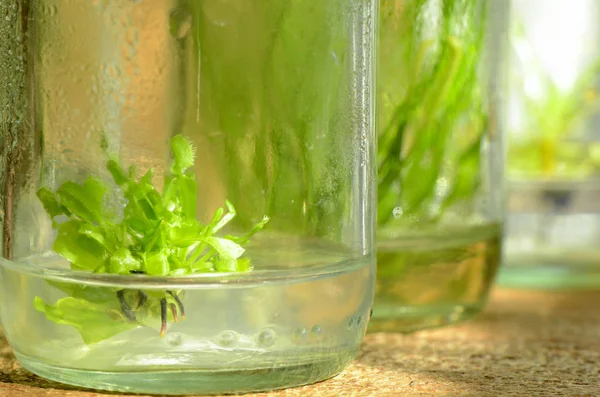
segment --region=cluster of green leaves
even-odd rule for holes
[[[483,96],[481,72],[486,22],[486,2],[477,0],[445,0],[439,3],[438,16],[433,10],[433,2],[426,0],[383,0],[381,4],[379,87],[379,121],[381,127],[378,138],[378,226],[434,222],[443,214],[445,209],[460,200],[472,198],[480,183],[480,150],[488,119]],[[447,187],[441,193],[437,182],[444,177]]]
[[[219,237],[214,236],[236,215],[232,204],[227,201],[227,212],[222,208],[218,209],[209,225],[203,225],[196,218],[197,187],[194,175],[186,171],[195,163],[192,145],[183,136],[175,136],[171,142],[174,158],[170,174],[161,193],[152,185],[153,169],[148,170],[139,180],[135,180],[135,169],[132,165],[127,173],[116,160],[109,160],[107,167],[115,182],[123,191],[127,203],[121,221],[104,206],[106,187],[100,180],[90,177],[82,184],[69,181],[62,184],[55,193],[44,187],[38,191],[38,196],[59,231],[53,247],[54,251],[69,260],[74,269],[105,273],[121,274],[142,273],[155,276],[177,276],[214,271],[227,272],[247,271],[251,268],[249,259],[241,257],[244,251],[241,246],[268,221],[267,217],[242,237],[231,236]],[[60,215],[67,215],[67,221],[60,223],[56,220]]]
[[[512,132],[521,135],[518,140],[513,137],[510,141],[508,155],[508,171],[513,175],[534,175],[550,177],[559,175],[582,176],[598,168],[598,159],[594,159],[594,153],[587,150],[592,147],[577,139],[575,133],[588,116],[598,111],[598,96],[596,88],[600,71],[600,59],[593,62],[582,71],[570,89],[565,90],[558,86],[552,75],[539,62],[526,36],[520,21],[516,20],[514,24],[514,30],[511,34],[514,43],[526,57],[521,62],[520,72],[513,76],[512,86],[524,101],[524,112],[525,122],[522,130]],[[523,73],[521,68],[530,68],[539,84],[542,94],[537,97],[525,92],[525,79],[530,73]],[[575,138],[569,143],[569,138]]]
[[[227,201],[227,211],[219,207],[210,223],[202,224],[196,218],[197,186],[194,175],[189,169],[194,165],[194,149],[187,139],[179,135],[172,138],[170,143],[173,154],[173,162],[161,193],[152,185],[153,169],[149,170],[137,181],[133,165],[126,172],[116,160],[109,160],[106,167],[123,193],[126,203],[122,216],[118,216],[106,206],[105,194],[108,187],[98,179],[90,176],[82,185],[68,180],[54,192],[44,187],[38,191],[38,196],[58,231],[52,250],[69,261],[73,269],[100,273],[123,274],[144,274],[152,276],[180,276],[210,272],[244,272],[252,269],[250,258],[243,257],[243,245],[268,222],[267,216],[243,236],[227,235],[221,238],[216,235],[236,215],[233,206]],[[178,296],[169,291],[161,292],[146,291],[142,294],[129,293],[118,301],[115,291],[60,283],[56,285],[69,295],[51,306],[36,298],[35,306],[53,321],[72,325],[78,328],[87,343],[100,340],[125,328],[138,326],[141,321],[128,313],[129,308],[145,311],[147,318],[167,315],[160,311],[162,298],[170,305],[180,304]],[[174,310],[170,320],[178,321]]]

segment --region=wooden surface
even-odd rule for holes
[[[493,293],[491,303],[485,312],[471,322],[457,326],[423,332],[407,336],[391,334],[367,334],[361,354],[347,370],[336,378],[314,385],[265,394],[246,395],[256,397],[313,396],[516,396],[600,396],[600,292],[551,293],[498,290]],[[0,396],[15,397],[97,397],[105,394],[77,390],[71,387],[43,380],[20,368],[3,337],[0,341]]]

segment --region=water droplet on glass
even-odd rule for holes
[[[219,338],[219,343],[221,346],[228,347],[232,345],[233,345],[237,338],[235,332],[231,331],[225,331],[223,332],[222,332]]]
[[[173,36],[179,39],[181,39],[188,35],[191,30],[192,24],[192,20],[190,14],[185,10],[180,9],[176,9],[171,12],[170,18],[170,31]]]
[[[134,47],[137,45],[138,41],[138,35],[136,30],[132,29],[128,29],[125,33],[125,40],[130,46]]]
[[[42,8],[42,12],[51,17],[52,17],[56,14],[57,10],[57,7],[54,5],[47,5]]]
[[[171,345],[172,346],[179,346],[183,344],[183,334],[179,333],[172,332],[167,334],[167,338],[166,339],[167,343]]]
[[[447,194],[450,188],[450,185],[448,179],[449,178],[443,177],[437,180],[435,187],[436,194],[437,196],[441,196]]]
[[[108,73],[111,78],[115,79],[119,78],[119,77],[121,74],[120,68],[116,65],[115,64],[111,64],[109,65],[108,66]]]
[[[320,335],[322,333],[322,329],[320,325],[314,325],[311,329],[311,333],[314,335]]]
[[[210,22],[217,26],[224,27],[235,22],[238,17],[245,17],[244,8],[246,2],[237,0],[221,0],[219,1],[213,1],[205,2],[204,9],[203,9],[207,22]]]
[[[445,320],[447,324],[452,324],[458,322],[464,314],[465,308],[464,306],[456,306],[452,312],[448,314],[444,320]]]
[[[401,207],[395,207],[392,212],[393,215],[395,219],[397,219],[401,217],[403,213],[403,211]]]
[[[302,340],[306,338],[307,334],[307,329],[304,327],[300,327],[294,331],[294,339],[298,340]]]
[[[351,317],[348,321],[347,326],[347,330],[351,330],[354,326],[355,325],[355,321],[354,317]]]
[[[272,346],[275,340],[275,333],[272,329],[266,329],[262,331],[261,332],[258,337],[258,342],[259,346],[263,347],[267,347]]]

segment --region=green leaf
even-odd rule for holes
[[[162,222],[161,222],[154,228],[154,232],[150,229],[145,230],[145,235],[141,240],[141,250],[145,252],[149,252],[154,251],[161,248],[165,245],[165,241],[167,237],[165,234],[166,232]]]
[[[60,225],[57,237],[53,246],[54,251],[68,260],[79,269],[84,269],[92,271],[99,267],[104,263],[107,253],[106,249],[96,240],[80,233],[82,222],[78,220],[71,220]]]
[[[74,182],[68,181],[62,184],[59,188],[57,192],[60,198],[61,204],[69,210],[73,214],[77,216],[81,219],[93,223],[99,223],[103,221],[102,215],[102,203],[106,188],[100,181],[91,177],[86,180],[84,184],[80,185]]]
[[[68,282],[48,281],[49,284],[64,292],[66,294],[72,297],[85,300],[96,303],[104,303],[115,298],[116,291],[111,288],[91,286],[83,284],[79,284]]]
[[[229,239],[223,238],[213,237],[209,237],[204,240],[216,250],[222,259],[237,259],[244,253],[244,249],[240,245]]]
[[[176,179],[178,187],[179,198],[180,200],[183,213],[186,218],[192,219],[196,217],[197,197],[197,184],[193,177],[186,175],[182,175]]]
[[[163,252],[158,252],[156,253],[148,254],[145,259],[144,266],[147,274],[155,276],[164,276],[169,273],[170,269],[168,258]]]
[[[36,194],[39,199],[42,203],[46,211],[51,218],[61,215],[65,212],[62,207],[59,203],[57,199],[55,194],[45,187],[40,188]]]
[[[240,237],[228,236],[227,237],[239,244],[242,245],[247,243],[253,235],[254,235],[259,231],[264,228],[267,223],[268,223],[270,219],[268,216],[264,216],[262,220],[258,223],[245,235]]]
[[[191,269],[183,268],[177,268],[169,272],[169,276],[179,277],[191,274]]]
[[[198,261],[191,263],[190,268],[193,272],[194,273],[202,273],[211,272],[215,270],[215,264],[209,261]]]
[[[213,217],[207,229],[211,231],[211,233],[213,232],[214,228],[222,217],[224,213],[224,209],[221,207],[217,209],[213,215]]]
[[[79,233],[92,239],[96,241],[108,251],[112,251],[114,248],[110,242],[110,239],[107,239],[103,230],[99,226],[87,223],[80,223],[78,230]]]
[[[202,238],[200,234],[202,229],[201,225],[197,221],[189,221],[179,226],[174,226],[169,229],[169,239],[172,245],[185,248],[190,246],[200,241]]]
[[[129,274],[133,271],[138,271],[142,270],[141,263],[139,259],[135,258],[127,248],[120,248],[113,253],[110,258],[109,263],[109,269],[110,273],[123,274]]]
[[[480,181],[479,175],[480,171],[480,140],[477,140],[466,152],[459,157],[458,164],[451,192],[446,199],[444,203],[444,209],[455,203],[456,201],[467,198],[468,200],[479,185]]]
[[[216,262],[215,266],[217,271],[222,272],[244,272],[249,271],[253,269],[250,259],[248,258],[233,259],[229,258],[221,258]]]
[[[113,160],[109,160],[107,163],[107,169],[110,173],[112,175],[113,179],[118,186],[123,186],[129,183],[129,178],[124,169],[120,165],[117,161]]]
[[[111,301],[99,304],[90,302],[86,300],[69,297],[63,298],[58,300],[55,305],[49,305],[45,303],[43,299],[39,297],[35,297],[34,302],[34,307],[40,312],[44,313],[48,319],[58,324],[64,324],[76,327],[86,344],[93,344],[109,338],[125,331],[138,327],[139,324],[127,321],[125,317],[120,313],[116,298]]]
[[[253,270],[253,266],[250,258],[239,258],[236,262],[236,266],[235,271],[238,272],[247,272]]]
[[[117,185],[122,189],[127,202],[120,223],[109,218],[110,214],[103,202],[105,186],[91,176],[82,186],[70,181],[63,184],[55,194],[43,187],[37,194],[51,217],[65,213],[70,219],[59,226],[53,250],[70,262],[72,269],[114,274],[146,273],[151,276],[183,276],[195,273],[218,271],[247,271],[253,269],[249,259],[240,257],[244,251],[238,241],[248,240],[229,236],[222,238],[213,235],[235,216],[235,208],[227,201],[228,214],[221,208],[216,211],[210,224],[204,225],[196,220],[197,185],[193,174],[184,174],[185,169],[193,166],[193,150],[185,137],[175,137],[172,142],[174,153],[173,175],[166,177],[165,189],[162,197],[152,184],[153,170],[149,170],[136,182],[134,166],[126,173],[116,160],[108,161],[106,165]],[[136,316],[136,322],[129,322],[124,312],[130,312],[122,307],[113,288],[102,288],[48,281],[54,286],[70,296],[48,306],[39,296],[34,303],[36,309],[46,314],[48,319],[57,323],[72,325],[78,329],[86,343],[95,343],[132,327],[160,325],[161,301],[165,297],[177,305],[166,291],[155,290],[147,291],[129,290],[119,296],[125,300]],[[261,229],[269,218],[265,219],[251,230],[248,236]],[[169,310],[166,321],[175,321],[173,314]]]
[[[215,266],[216,270],[220,272],[235,272],[237,268],[237,260],[235,259],[230,258],[226,257],[223,257],[216,261]]]
[[[154,169],[149,169],[142,177],[137,184],[134,184],[134,188],[131,190],[130,195],[136,200],[141,200],[145,198],[152,192],[156,190],[152,184],[152,180],[154,173]]]
[[[177,135],[172,138],[170,143],[174,158],[174,162],[172,168],[173,173],[178,174],[185,172],[185,170],[193,166],[195,159],[195,152],[193,147],[190,141],[185,137],[181,135]]]
[[[149,220],[150,221],[155,221],[159,220],[159,217],[156,211],[156,209],[152,204],[150,201],[145,198],[140,200],[136,203],[138,207],[143,213],[145,218]]]
[[[228,201],[226,201],[226,204],[228,211],[221,219],[221,215],[223,214],[223,209],[219,208],[216,213],[211,224],[211,233],[215,233],[225,226],[228,223],[236,216],[236,211],[232,204]]]

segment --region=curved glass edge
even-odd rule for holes
[[[179,287],[187,289],[205,289],[218,287],[235,288],[244,288],[254,284],[287,283],[293,283],[304,282],[315,278],[332,277],[351,272],[367,266],[375,266],[375,253],[373,252],[363,256],[359,260],[353,259],[342,260],[331,264],[308,267],[293,268],[285,270],[260,270],[244,273],[231,272],[227,273],[210,273],[182,276],[152,276],[140,274],[127,275],[94,273],[67,269],[55,269],[21,261],[10,261],[0,257],[0,267],[15,272],[49,280],[73,283],[80,282],[89,285],[110,287],[125,285],[129,288],[148,289],[161,289]]]

